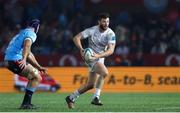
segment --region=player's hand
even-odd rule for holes
[[[96,59],[100,58],[100,55],[94,52],[92,55],[91,61],[95,60]]]
[[[26,59],[21,59],[23,60],[19,61],[19,65],[21,69],[24,69],[26,66]]]
[[[38,70],[42,73],[47,73],[47,71],[48,69],[44,67],[40,67]]]

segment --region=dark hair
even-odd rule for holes
[[[109,13],[99,13],[98,16],[98,20],[105,19],[110,17]]]
[[[40,20],[37,19],[33,19],[33,20],[28,21],[27,26],[29,27],[33,27],[34,28],[36,33],[37,33],[37,29],[40,24]]]

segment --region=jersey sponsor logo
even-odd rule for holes
[[[114,41],[116,39],[114,35],[111,40]]]

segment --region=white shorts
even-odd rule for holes
[[[98,59],[97,59],[91,62],[86,63],[86,64],[88,67],[90,72],[94,72],[94,65],[98,62],[102,63],[103,65],[104,63],[105,58],[100,58]]]

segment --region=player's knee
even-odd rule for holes
[[[105,78],[107,75],[108,77],[109,72],[108,71],[104,71],[101,75]]]
[[[42,80],[42,78],[39,73],[38,75],[34,76],[32,80],[38,82],[36,83],[40,83]]]
[[[41,82],[42,80],[42,78],[38,71],[39,70],[35,70],[30,73],[30,74],[32,77],[32,79],[38,81],[36,82]]]
[[[36,77],[36,80],[39,82],[43,81],[42,80],[42,78],[40,74],[39,73]]]
[[[39,82],[43,81],[42,80],[42,78],[39,72],[37,71],[38,72],[34,72],[34,79],[35,79]]]

